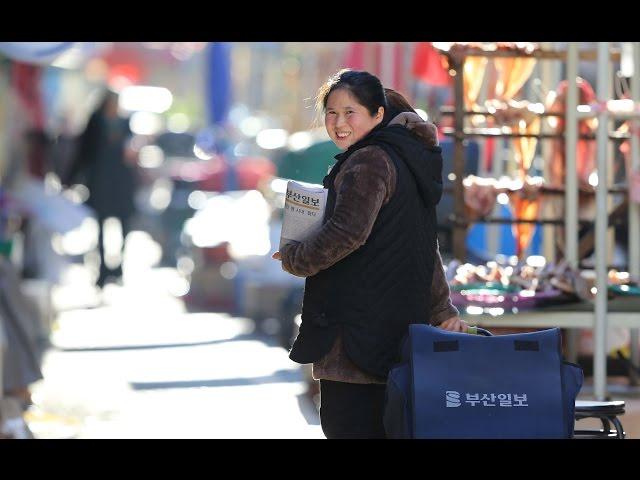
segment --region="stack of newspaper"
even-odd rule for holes
[[[283,222],[279,248],[288,243],[295,242],[301,242],[317,231],[321,227],[325,211],[327,195],[327,190],[321,185],[312,184],[290,180],[287,183]]]

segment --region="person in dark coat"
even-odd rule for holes
[[[320,381],[320,408],[321,426],[327,438],[385,438],[383,419],[387,374],[399,357],[401,342],[411,323],[429,323],[451,331],[467,331],[467,326],[452,303],[437,243],[435,207],[442,194],[442,158],[434,125],[423,120],[399,93],[383,87],[378,78],[368,72],[343,70],[331,78],[318,92],[318,109],[324,113],[327,132],[335,144],[344,152],[336,155],[337,162],[322,182],[329,192],[322,229],[302,242],[286,244],[272,257],[282,261],[282,268],[293,275],[306,277],[300,331],[290,351],[290,358],[299,363],[313,363],[313,378]]]
[[[109,277],[122,277],[122,265],[112,268],[106,266],[103,236],[105,220],[111,217],[118,219],[122,227],[123,245],[130,226],[130,220],[135,210],[134,198],[136,187],[135,155],[129,146],[131,132],[128,119],[120,116],[118,110],[119,94],[108,90],[102,101],[90,117],[84,131],[79,138],[75,158],[70,167],[65,183],[70,184],[78,179],[89,189],[89,198],[87,203],[96,213],[99,225],[99,237],[98,242],[100,257],[100,273],[96,284],[102,288]]]

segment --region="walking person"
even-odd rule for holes
[[[110,216],[119,220],[122,232],[122,249],[129,230],[131,217],[135,210],[134,199],[136,184],[135,153],[129,146],[131,132],[128,119],[120,116],[118,109],[119,95],[109,89],[104,96],[98,107],[91,115],[84,131],[79,138],[75,159],[71,164],[64,183],[68,185],[80,176],[84,176],[83,180],[89,191],[89,198],[86,204],[95,210],[99,226],[98,246],[100,257],[100,272],[96,284],[102,288],[109,277],[118,278],[122,276],[122,265],[111,268],[105,262],[104,227],[105,222]]]
[[[442,194],[442,159],[434,125],[424,121],[398,92],[384,88],[377,77],[367,72],[345,69],[335,74],[318,90],[317,109],[324,114],[325,126],[330,138],[343,152],[335,156],[337,161],[323,182],[329,193],[322,229],[303,242],[288,244],[273,255],[288,273],[306,278],[300,330],[290,352],[290,359],[302,364],[313,363],[313,378],[320,381],[320,415],[322,429],[327,438],[384,438],[383,416],[387,374],[399,357],[400,344],[411,323],[429,323],[451,331],[466,331],[467,326],[451,303],[437,242],[436,206]]]

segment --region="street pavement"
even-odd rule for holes
[[[307,393],[301,366],[289,360],[287,353],[274,339],[258,331],[252,321],[221,313],[189,312],[180,297],[185,291],[184,282],[174,269],[155,267],[160,255],[159,246],[144,232],[132,232],[128,238],[125,256],[125,275],[123,284],[109,284],[101,291],[92,287],[87,267],[72,264],[66,271],[62,285],[53,291],[53,301],[57,313],[50,336],[51,346],[43,358],[44,379],[31,386],[33,404],[24,416],[36,439],[185,439],[189,438],[258,439],[323,439],[317,410]],[[640,397],[625,393],[626,378],[611,378],[612,400],[626,400],[626,413],[620,418],[630,440],[640,438]],[[592,378],[587,378],[580,399],[592,399]],[[598,428],[600,424],[594,418],[579,421],[578,428]]]
[[[101,292],[91,287],[87,269],[75,264],[68,269],[62,286],[54,290],[54,304],[58,312],[50,334],[51,344],[43,359],[43,379],[32,386],[33,405],[24,416],[29,427],[37,439],[223,438],[264,439],[287,438],[324,439],[315,406],[308,396],[301,366],[289,360],[287,353],[275,340],[257,331],[252,321],[219,313],[189,312],[176,292],[183,288],[182,280],[174,269],[153,267],[159,256],[158,246],[144,232],[132,232],[127,242],[124,283],[108,284]]]

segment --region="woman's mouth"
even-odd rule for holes
[[[336,132],[336,134],[337,138],[342,139],[344,139],[350,135],[350,132]]]

